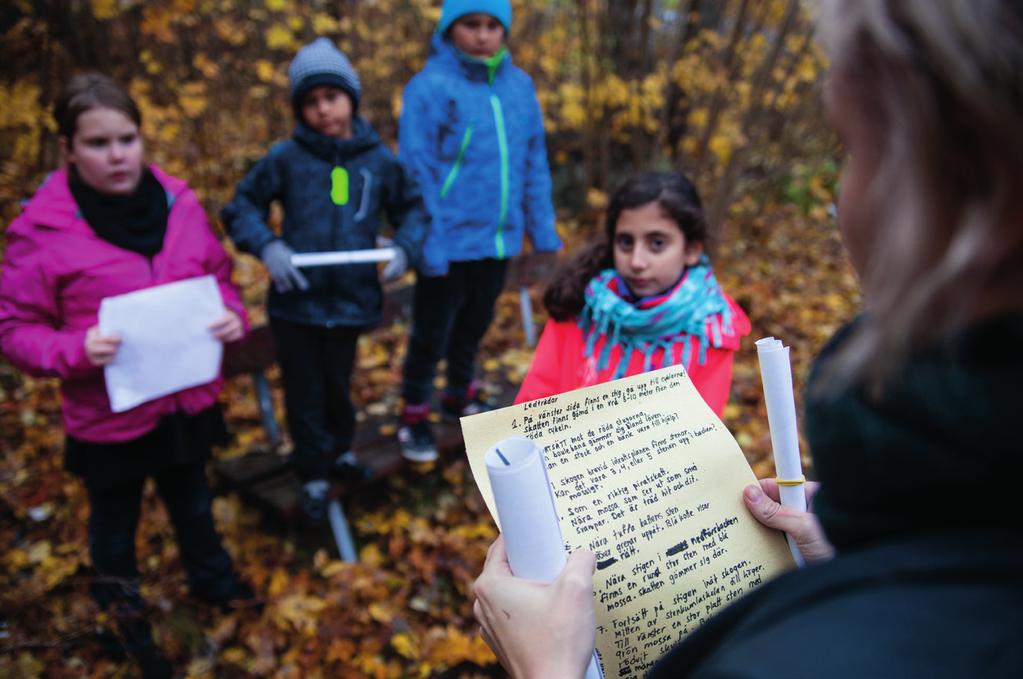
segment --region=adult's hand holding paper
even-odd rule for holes
[[[565,567],[566,557],[542,449],[529,439],[515,437],[503,440],[489,449],[484,458],[495,499],[512,573],[519,577],[546,582],[553,581]],[[598,660],[594,657],[587,668],[585,679],[603,679]]]
[[[782,341],[769,337],[756,341],[764,391],[781,504],[802,511],[806,511],[805,485],[800,456],[797,424],[790,359],[790,347],[784,347]],[[794,559],[799,566],[803,566],[805,562],[793,538],[790,534],[787,538]]]
[[[215,277],[208,275],[175,282],[103,299],[99,311],[99,323],[101,334],[119,336],[122,341],[114,361],[103,369],[108,395],[113,412],[121,412],[162,396],[212,381],[219,374],[223,349],[223,344],[212,336],[208,327],[226,313]]]
[[[742,489],[756,480],[734,439],[699,395],[683,368],[677,366],[461,419],[471,469],[482,494],[506,537],[504,504],[511,501],[513,511],[538,500],[532,492],[512,494],[492,492],[486,457],[488,449],[512,436],[527,437],[545,448],[548,496],[552,496],[565,548],[587,547],[596,553],[595,596],[598,650],[606,677],[640,677],[662,653],[732,600],[793,565],[782,538],[750,517],[742,501]]]

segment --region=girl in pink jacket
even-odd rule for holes
[[[252,591],[235,577],[231,560],[214,530],[204,466],[211,446],[227,434],[217,402],[220,380],[162,397],[121,413],[111,412],[102,369],[116,357],[120,339],[99,334],[96,317],[102,298],[210,273],[216,276],[227,312],[209,331],[224,343],[243,337],[245,312],[238,293],[230,282],[231,263],[209,225],[195,194],[182,182],[143,162],[139,109],[127,93],[107,76],[88,74],[73,78],[54,109],[66,166],[52,173],[8,228],[0,287],[0,352],[28,374],[60,378],[66,439],[65,464],[86,483],[90,505],[89,546],[96,577],[91,591],[99,606],[112,609],[127,650],[136,658],[146,676],[170,676],[170,666],[153,644],[149,626],[142,617],[134,543],[145,477],[152,476],[173,521],[192,593],[220,604],[252,596]]]
[[[720,417],[727,402],[732,379],[732,355],[751,328],[747,316],[719,286],[704,250],[706,227],[700,198],[691,182],[681,174],[650,172],[632,177],[611,198],[606,221],[606,238],[580,252],[556,273],[543,298],[550,316],[515,402],[532,400],[674,364],[683,364],[702,397]]]

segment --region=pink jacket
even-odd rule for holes
[[[196,195],[181,181],[152,166],[151,170],[167,192],[171,206],[162,250],[152,258],[118,247],[98,237],[81,216],[69,188],[64,168],[52,173],[7,230],[7,244],[0,281],[0,352],[19,368],[35,376],[60,377],[65,431],[83,441],[102,443],[129,441],[151,431],[162,416],[181,410],[192,415],[214,404],[221,388],[221,379],[149,402],[122,413],[111,412],[102,369],[90,365],[84,351],[86,330],[97,323],[98,306],[103,298],[209,273],[216,275],[225,305],[245,320],[245,312],[239,294],[230,281],[232,263],[212,231]]]
[[[530,366],[516,397],[515,404],[537,399],[583,387],[610,381],[621,355],[620,347],[612,348],[608,368],[597,371],[597,360],[605,339],[598,339],[592,356],[588,359],[584,358],[585,338],[575,319],[560,321],[551,319],[546,325],[539,341]],[[739,349],[741,337],[748,335],[751,329],[749,319],[739,306],[726,294],[731,309],[733,334],[724,336],[722,349],[707,348],[705,363],[699,364],[695,358],[696,351],[686,367],[689,376],[703,398],[720,418],[728,401],[732,378],[733,352]],[[644,358],[638,350],[631,357],[625,377],[642,373]],[[653,366],[661,366],[664,350],[658,348],[653,354]],[[680,360],[682,349],[676,346],[674,360]]]

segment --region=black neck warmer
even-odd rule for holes
[[[99,237],[121,248],[151,257],[162,249],[169,212],[167,196],[163,187],[148,168],[144,170],[138,185],[130,195],[114,195],[101,193],[81,180],[72,167],[69,173],[70,190],[83,217]]]
[[[1023,360],[1023,314],[1016,313],[988,319],[911,356],[876,398],[860,387],[829,389],[820,367],[848,338],[857,323],[870,322],[865,316],[838,332],[821,354],[807,385],[805,428],[821,487],[813,506],[830,541],[842,552],[882,540],[956,528],[1019,528],[1019,512],[1011,510],[1023,477],[1023,449],[1019,430]]]

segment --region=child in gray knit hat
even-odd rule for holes
[[[349,59],[324,37],[301,48],[289,67],[289,92],[297,121],[291,138],[275,144],[238,185],[234,199],[223,209],[222,218],[239,250],[261,257],[274,283],[269,291],[268,312],[282,372],[288,426],[294,445],[292,461],[303,482],[302,509],[307,517],[318,522],[326,517],[329,474],[364,478],[368,473],[350,451],[356,415],[348,393],[359,333],[382,320],[382,290],[376,267],[368,263],[316,267],[300,271],[290,260],[294,253],[374,249],[384,212],[394,229],[395,256],[382,273],[385,281],[396,279],[419,260],[429,221],[419,188],[367,121],[356,115],[362,90],[359,78]],[[279,201],[285,214],[280,234],[274,233],[266,223],[272,201]]]

